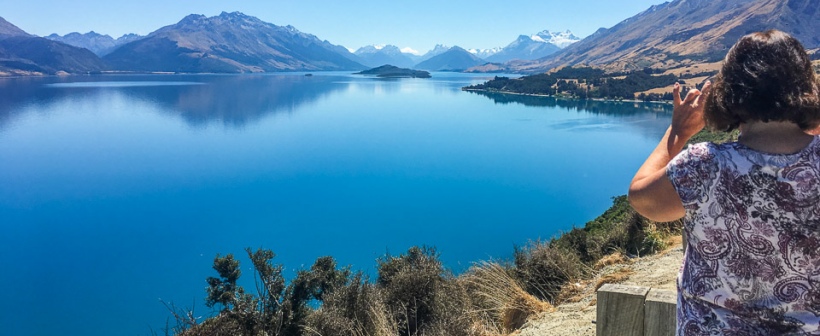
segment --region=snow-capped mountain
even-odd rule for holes
[[[486,57],[486,61],[502,63],[516,59],[521,60],[533,60],[545,57],[581,40],[569,31],[557,33],[553,33],[547,30],[531,35],[521,35],[514,41],[493,55]]]
[[[503,49],[500,47],[495,47],[497,48],[481,49],[467,49],[467,51],[475,55],[480,58],[485,59],[501,51]]]
[[[568,30],[564,32],[551,32],[547,30],[543,31],[531,36],[532,40],[540,42],[544,42],[553,44],[562,49],[572,44],[581,40],[570,31]]]

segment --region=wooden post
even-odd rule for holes
[[[606,284],[597,291],[597,302],[596,335],[601,336],[644,336],[644,301],[650,289],[645,287],[630,286],[615,284]]]
[[[674,336],[676,329],[676,308],[677,294],[675,291],[667,290],[651,289],[646,297],[645,308],[645,317],[644,330],[646,336]]]

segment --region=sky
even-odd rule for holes
[[[110,35],[115,38],[127,33],[147,34],[163,26],[174,24],[189,14],[218,15],[223,11],[230,12],[238,11],[280,26],[291,25],[303,32],[315,35],[334,44],[356,49],[362,46],[391,44],[403,48],[410,48],[423,53],[439,44],[482,49],[506,46],[520,35],[534,34],[543,30],[558,31],[571,30],[576,36],[585,37],[602,27],[610,27],[665,0],[635,0],[625,1],[603,0],[418,0],[413,1],[399,0],[234,0],[153,0],[127,1],[91,0],[0,0],[0,16],[31,34],[45,36],[54,33],[62,35],[72,32],[85,33],[89,31]]]

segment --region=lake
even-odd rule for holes
[[[244,247],[272,249],[289,273],[312,264],[318,256],[333,255],[340,264],[375,275],[375,260],[386,253],[401,254],[414,245],[436,246],[446,266],[459,273],[478,260],[510,258],[515,245],[550,237],[591,220],[610,206],[612,196],[625,194],[630,178],[663,134],[672,117],[667,105],[560,100],[551,98],[463,92],[459,88],[491,79],[491,75],[433,73],[432,79],[381,79],[338,73],[254,75],[167,75],[93,76],[0,79],[0,286],[3,290],[0,323],[6,335],[149,335],[152,329],[160,335],[169,315],[159,299],[183,306],[197,306],[197,316],[211,313],[203,307],[207,277],[217,275],[211,268],[215,254],[235,253],[245,262]],[[243,263],[244,284],[252,284],[249,262]]]

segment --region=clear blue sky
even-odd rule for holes
[[[546,29],[554,31],[572,30],[578,37],[585,37],[601,27],[610,27],[664,0],[636,0],[624,1],[602,0],[471,0],[417,0],[413,1],[391,0],[241,0],[234,1],[214,0],[148,0],[132,1],[85,0],[0,0],[0,16],[29,33],[42,36],[53,33],[64,34],[75,31],[83,33],[91,30],[116,37],[126,33],[147,34],[161,27],[175,23],[188,14],[217,15],[223,11],[239,11],[277,25],[292,25],[301,31],[315,35],[322,39],[354,49],[368,44],[392,44],[402,47],[409,47],[422,52],[429,50],[436,44],[457,45],[467,48],[483,48],[502,47],[513,41],[519,34],[532,34]]]

